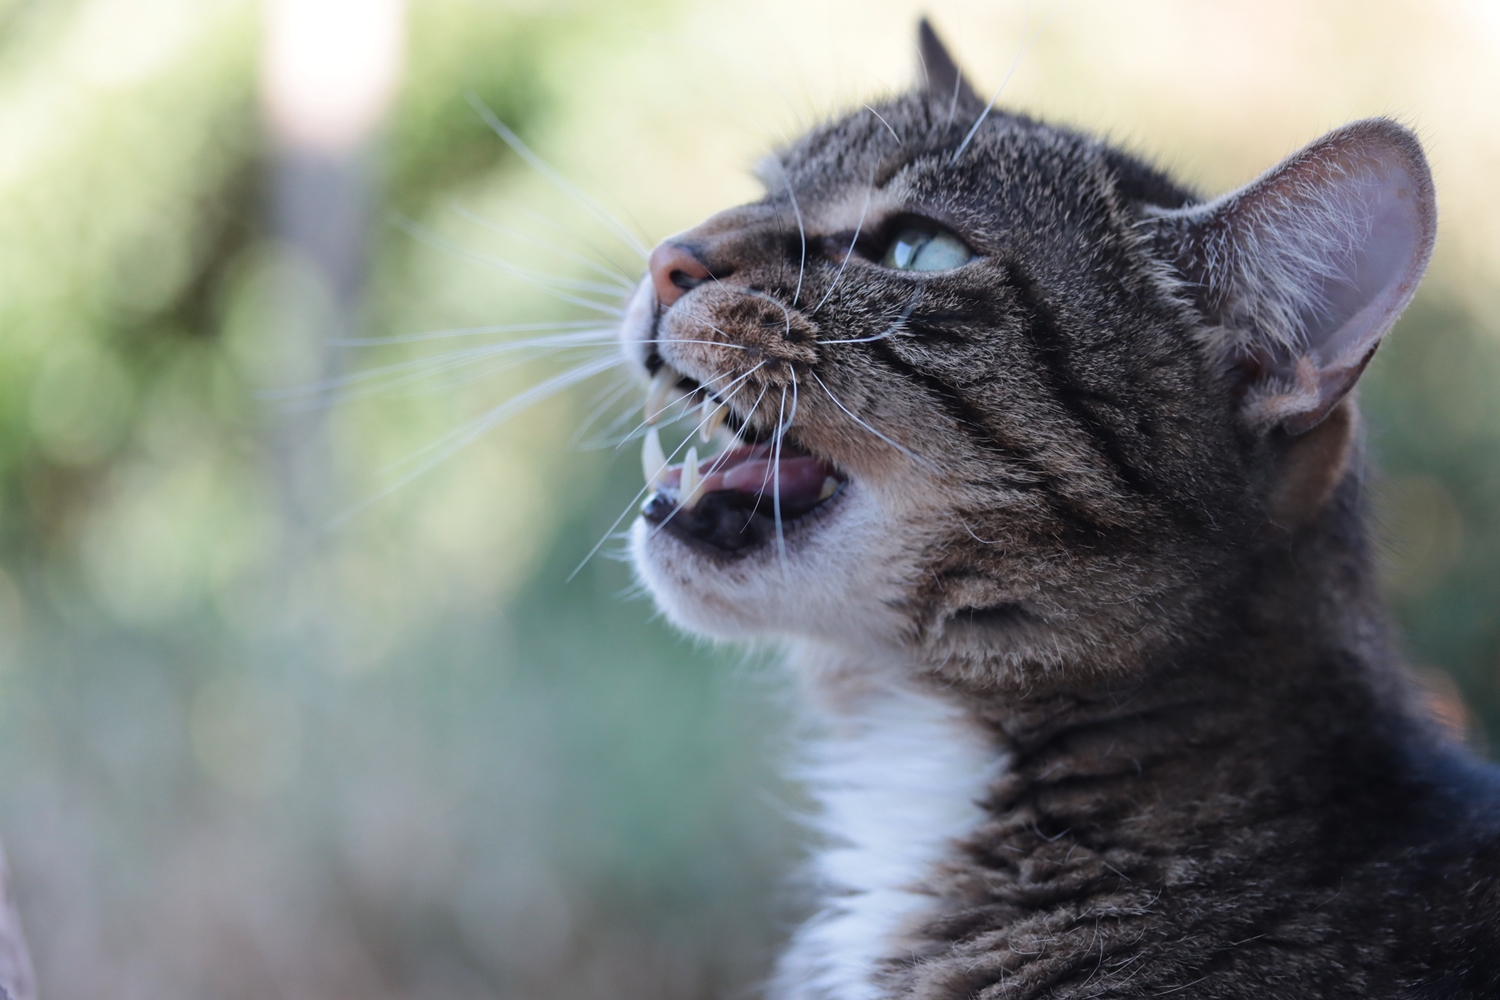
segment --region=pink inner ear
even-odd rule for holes
[[[1209,343],[1232,365],[1253,357],[1253,380],[1245,399],[1246,419],[1260,427],[1281,425],[1295,431],[1312,427],[1349,391],[1382,338],[1410,300],[1430,258],[1437,217],[1430,176],[1420,145],[1409,131],[1389,120],[1375,119],[1349,125],[1322,138],[1244,188],[1211,203],[1180,210],[1183,259],[1201,269],[1214,319],[1226,335]]]
[[[1314,307],[1305,315],[1307,344],[1320,368],[1340,369],[1361,362],[1374,348],[1409,300],[1426,265],[1432,234],[1424,210],[1422,184],[1407,168],[1408,158],[1395,149],[1367,149],[1344,165],[1346,172],[1325,180],[1329,215],[1351,224],[1346,231],[1354,238],[1336,273],[1325,277],[1315,291]]]

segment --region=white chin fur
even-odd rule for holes
[[[895,546],[872,499],[855,488],[837,502],[837,507],[787,538],[783,561],[774,542],[728,562],[709,558],[669,533],[638,519],[632,528],[630,546],[635,570],[669,620],[689,631],[717,639],[742,639],[782,634],[842,642],[846,647],[865,648],[896,641],[900,622],[889,606],[903,591],[911,560]]]

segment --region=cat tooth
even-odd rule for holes
[[[679,377],[673,368],[663,365],[652,378],[647,393],[645,403],[645,419],[648,424],[654,424],[673,401],[675,385]]]
[[[831,476],[825,478],[820,491],[819,498],[819,502],[827,499],[833,495],[837,490],[839,486],[839,481],[835,478]]]
[[[679,490],[679,506],[691,511],[696,505],[698,499],[697,494],[702,481],[698,466],[698,458],[696,447],[689,447],[682,469]]]
[[[703,405],[704,417],[700,425],[700,437],[703,443],[707,444],[712,440],[716,432],[724,425],[727,418],[727,408],[711,398],[705,398]]]
[[[646,483],[653,489],[659,487],[667,467],[667,459],[662,446],[657,428],[649,427],[643,441],[642,456],[642,465]]]

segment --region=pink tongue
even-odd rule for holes
[[[699,463],[699,470],[703,477],[699,495],[720,491],[732,491],[768,496],[775,492],[784,503],[815,503],[820,497],[824,482],[831,470],[819,459],[804,455],[784,457],[779,463],[771,461],[772,450],[770,446],[760,445],[749,448],[735,449]],[[665,481],[674,488],[680,486],[681,466],[667,470]]]
[[[701,491],[705,493],[721,490],[769,494],[774,490],[784,502],[816,502],[828,473],[823,463],[818,459],[806,456],[783,458],[779,464],[766,460],[752,460],[706,477]]]

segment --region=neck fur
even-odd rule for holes
[[[800,775],[822,808],[814,822],[825,844],[812,860],[810,873],[820,893],[820,911],[799,930],[780,966],[771,994],[779,1000],[868,1000],[885,995],[880,986],[881,969],[893,958],[913,949],[918,928],[938,915],[942,902],[932,877],[960,841],[974,833],[988,817],[982,802],[1006,770],[1009,755],[1000,741],[956,698],[894,681],[851,688],[834,684],[817,693],[823,734],[810,748]],[[829,652],[803,649],[797,659],[823,659],[814,669],[827,678]]]
[[[1307,634],[1241,634],[1237,645],[1195,655],[1138,687],[1027,697],[918,684],[914,665],[860,663],[827,648],[805,647],[793,656],[797,674],[809,680],[825,734],[812,749],[803,777],[823,809],[816,822],[825,844],[810,866],[821,895],[821,911],[798,932],[780,965],[772,993],[776,1000],[870,1000],[891,995],[892,988],[950,935],[963,937],[961,914],[1006,898],[1020,924],[1051,907],[1094,897],[1148,906],[1155,886],[1178,877],[1173,866],[1215,851],[1216,832],[1230,831],[1242,856],[1273,848],[1285,825],[1303,823],[1346,784],[1380,784],[1404,769],[1395,749],[1415,728],[1403,685],[1380,657],[1365,657],[1324,627],[1322,642]]]

